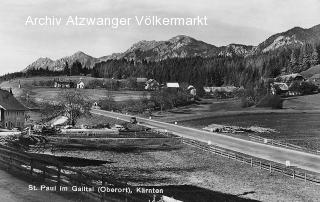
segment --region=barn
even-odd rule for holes
[[[25,123],[25,113],[27,110],[13,95],[11,92],[4,90],[0,89],[0,109],[1,113],[0,118],[0,127],[3,128],[9,129],[16,128],[23,128]]]

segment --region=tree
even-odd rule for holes
[[[288,73],[290,73],[294,71],[297,67],[298,65],[298,61],[296,53],[296,50],[292,50],[292,52],[290,56],[290,67],[289,65],[290,69],[289,68]]]
[[[70,124],[75,125],[78,118],[82,117],[81,116],[89,114],[89,110],[91,109],[91,104],[88,98],[86,97],[78,91],[76,90],[65,90],[60,94],[59,98],[60,102],[59,105],[60,105],[65,116],[67,116]]]
[[[106,91],[106,93],[104,97],[105,98],[103,98],[99,101],[99,105],[100,105],[102,109],[109,110],[116,110],[114,96],[110,91]]]
[[[70,70],[68,62],[66,60],[65,65],[63,72],[68,76],[70,76],[71,73]]]
[[[311,56],[311,65],[314,66],[319,64],[320,62],[318,52],[316,48],[315,47]]]
[[[300,57],[301,65],[300,65],[301,67],[300,71],[303,71],[310,68],[311,64],[313,49],[312,45],[310,44],[304,44],[306,45],[302,46],[302,49]]]
[[[80,75],[80,74],[82,71],[82,64],[77,60],[72,64],[71,69],[70,77],[72,75]]]

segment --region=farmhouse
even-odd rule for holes
[[[57,88],[72,88],[74,87],[74,83],[70,81],[55,81],[54,83],[54,87]]]
[[[77,88],[83,89],[85,86],[84,82],[80,79],[80,80],[77,84]]]
[[[145,90],[158,90],[160,86],[160,84],[154,79],[149,79],[146,83]]]
[[[203,88],[205,92],[210,94],[211,93],[231,93],[235,92],[238,88],[239,87],[231,86],[224,86],[222,87],[205,87]]]
[[[187,89],[187,90],[192,96],[196,96],[196,88],[194,86],[190,85],[189,85]]]
[[[285,83],[279,82],[275,82],[271,84],[271,94],[274,95],[279,95],[286,94],[289,90],[289,88],[287,84]]]
[[[304,77],[300,74],[299,73],[295,73],[293,74],[283,75],[278,77],[274,80],[276,80],[276,82],[287,83],[285,84],[290,84],[295,81],[301,82],[304,81]]]
[[[0,127],[3,128],[9,129],[16,128],[23,128],[25,123],[25,112],[27,109],[18,101],[14,98],[13,94],[5,90],[0,89]]]

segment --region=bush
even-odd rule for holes
[[[274,109],[282,109],[283,105],[283,101],[279,95],[267,95],[261,99],[256,106],[257,107],[270,107]]]
[[[90,89],[102,88],[104,87],[103,82],[104,81],[98,80],[94,79],[96,80],[90,80],[85,87],[85,88]]]
[[[242,97],[241,100],[241,107],[244,108],[250,107],[254,105],[255,104],[254,100],[250,97]]]
[[[289,91],[301,93],[299,94],[303,95],[311,94],[318,91],[318,87],[314,84],[310,82],[304,81],[303,82],[299,83],[301,82],[294,82],[290,85],[289,90]]]
[[[36,81],[34,80],[32,84],[32,85],[36,86],[45,87],[53,87],[55,82],[54,80],[44,80]]]

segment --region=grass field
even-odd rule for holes
[[[320,110],[320,94],[314,94],[312,95],[300,96],[289,98],[286,99],[283,104],[285,104],[282,106],[286,109],[305,110]]]
[[[8,81],[2,82],[0,85],[1,88],[5,89],[9,89],[11,88],[15,96],[18,97],[22,95],[23,91],[28,93],[30,97],[35,99],[38,102],[56,101],[58,96],[62,91],[67,90],[75,90],[73,89],[65,89],[49,87],[43,87],[33,86],[33,81],[40,82],[38,81],[52,80],[55,78],[60,78],[60,80],[71,80],[77,82],[81,79],[86,82],[95,79],[102,80],[102,78],[98,78],[78,76],[73,76],[69,77],[64,76],[60,77],[37,77],[16,79]],[[124,101],[132,99],[139,99],[144,95],[148,96],[148,93],[141,91],[131,91],[127,90],[115,91],[108,91],[104,89],[77,89],[81,92],[86,96],[92,100],[98,100],[106,96],[107,92],[113,95],[115,101]],[[19,81],[22,87],[19,89]]]
[[[278,133],[257,133],[257,135],[264,137],[282,141],[294,144],[316,150],[320,150],[320,113],[308,114],[303,113],[277,114],[272,114],[253,114],[241,115],[222,117],[215,117],[199,119],[189,120],[184,122],[180,122],[181,124],[197,128],[202,128],[211,124],[218,124],[244,127],[257,126],[275,129]]]
[[[264,201],[316,201],[320,198],[319,187],[316,185],[292,179],[291,178],[261,170],[257,168],[252,168],[248,165],[232,160],[208,153],[193,147],[186,146],[181,149],[169,151],[124,152],[126,153],[107,151],[70,151],[56,154],[60,155],[77,157],[108,161],[113,163],[96,166],[91,166],[78,168],[86,172],[95,172],[111,176],[135,186],[164,186],[173,185],[177,187],[188,185],[193,187],[188,191],[181,189],[179,193],[170,193],[169,196],[173,196],[178,200],[177,195],[181,194],[185,195],[192,195],[200,201],[212,201],[215,197],[205,198],[209,193],[228,195]],[[202,188],[206,192],[196,192],[197,188]],[[231,200],[222,200],[225,201],[239,201],[240,198],[236,199]]]

